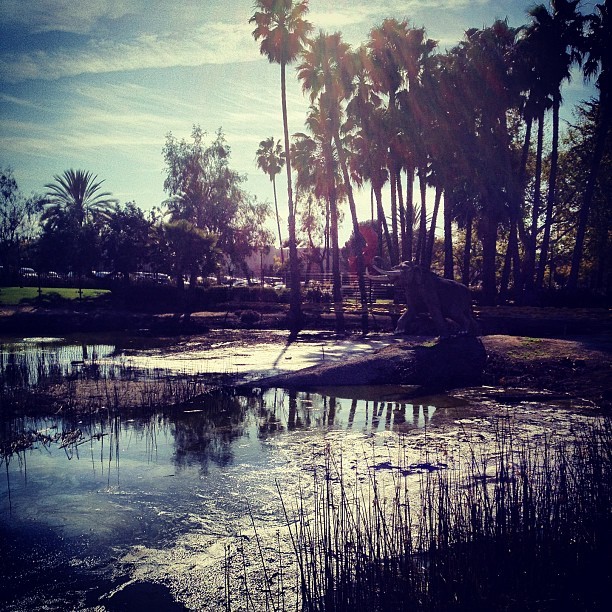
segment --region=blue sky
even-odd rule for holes
[[[198,124],[211,135],[221,126],[232,150],[231,167],[248,177],[246,189],[262,200],[272,199],[270,182],[256,167],[254,157],[260,139],[282,135],[278,68],[261,56],[248,21],[253,12],[253,0],[42,0],[0,0],[0,166],[11,166],[24,194],[44,192],[44,185],[68,168],[91,170],[121,202],[133,201],[146,210],[164,200],[162,147],[169,130],[177,137],[188,137],[193,124]],[[526,11],[535,2],[520,0],[311,0],[309,18],[316,30],[341,31],[346,41],[355,46],[365,41],[371,28],[380,24],[385,17],[407,18],[415,27],[425,26],[429,37],[439,41],[440,49],[449,48],[462,38],[465,28],[488,26],[497,18],[507,18],[513,27],[527,22]],[[302,131],[308,104],[290,68],[288,81],[289,131]],[[594,94],[578,77],[564,88],[565,118],[570,119],[572,105]],[[583,10],[590,12],[595,2],[584,2]],[[280,198],[281,215],[286,214],[286,203]],[[364,208],[370,194],[361,195]],[[280,178],[279,193],[285,188]]]

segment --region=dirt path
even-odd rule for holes
[[[546,389],[557,392],[566,393],[590,400],[604,408],[610,409],[612,405],[612,338],[608,336],[588,336],[570,339],[537,338],[495,335],[482,338],[489,357],[486,371],[490,384],[506,387],[524,387],[537,390]]]

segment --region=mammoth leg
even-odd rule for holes
[[[432,304],[428,306],[429,312],[435,325],[437,331],[440,336],[447,336],[449,332],[447,323],[443,315],[439,305]]]
[[[461,333],[472,335],[479,335],[479,327],[476,321],[472,315],[469,304],[464,308],[456,308],[446,314],[449,318],[458,324]]]
[[[394,331],[395,334],[406,334],[408,331],[408,326],[414,317],[412,317],[409,310],[406,310],[400,317],[397,322],[396,327]]]
[[[469,333],[470,327],[471,327],[470,322],[470,318],[466,313],[462,312],[458,312],[453,314],[450,318],[458,324],[460,331],[460,333],[464,334]]]
[[[467,332],[469,335],[478,336],[481,332],[480,327],[478,323],[474,317],[470,314],[468,314],[468,323]]]
[[[448,335],[448,325],[443,315],[439,297],[434,287],[423,286],[423,298],[435,326],[437,332],[440,336],[444,336]]]
[[[412,292],[408,291],[406,293],[406,309],[397,322],[394,333],[399,334],[408,334],[410,330],[409,325],[416,319],[417,313],[416,301]]]

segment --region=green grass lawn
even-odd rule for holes
[[[39,296],[37,287],[2,287],[0,290],[0,306],[17,305],[24,302],[33,302],[37,300]],[[43,288],[41,296],[43,302],[63,300],[79,300],[79,290],[76,288]],[[110,293],[110,290],[94,289],[82,289],[82,295],[83,299],[91,300]]]

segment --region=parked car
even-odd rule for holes
[[[20,275],[25,278],[33,278],[37,277],[37,274],[33,268],[29,267],[21,267],[19,271]]]

